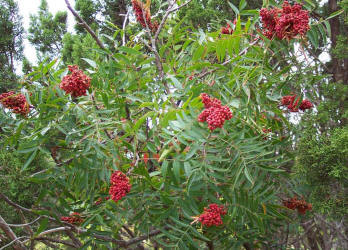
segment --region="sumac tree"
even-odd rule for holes
[[[227,22],[231,31],[223,35],[220,29],[209,32],[182,25],[183,21],[176,18],[176,12],[190,5],[190,1],[169,1],[162,8],[163,18],[159,20],[150,15],[149,4],[136,0],[137,14],[143,12],[142,30],[135,35],[129,27],[115,31],[113,48],[109,49],[86,23],[82,23],[101,48],[93,51],[93,57],[82,59],[89,65],[84,72],[73,66],[66,68],[54,61],[48,64],[41,64],[25,78],[29,83],[23,90],[29,109],[24,116],[12,114],[10,106],[1,114],[14,121],[1,128],[9,146],[27,154],[28,159],[21,171],[25,171],[38,154],[45,154],[54,164],[31,176],[30,181],[51,184],[36,198],[38,207],[24,208],[0,195],[5,201],[24,212],[41,216],[31,227],[37,231],[30,236],[24,234],[20,240],[12,239],[15,247],[24,248],[32,242],[39,241],[49,244],[63,244],[77,248],[93,246],[99,249],[117,247],[180,249],[231,249],[259,247],[273,244],[272,236],[293,211],[282,204],[289,198],[287,187],[288,176],[285,165],[290,158],[286,151],[291,145],[291,116],[287,110],[281,108],[281,98],[296,91],[297,99],[294,110],[302,103],[301,87],[307,87],[316,76],[309,74],[304,75],[300,64],[292,66],[294,48],[306,39],[306,31],[292,31],[294,20],[282,20],[287,4],[278,7],[273,22],[284,22],[280,26],[282,36],[265,37],[262,31],[264,27],[256,10],[240,12],[246,5],[240,5],[240,10],[232,4],[237,17],[235,22]],[[65,240],[53,239],[47,236],[54,233],[65,234]],[[289,86],[289,81],[300,82],[297,89]],[[298,207],[307,203],[303,200],[295,200]],[[297,115],[313,110],[300,109]],[[308,23],[321,27],[323,23]],[[307,10],[302,10],[308,20]],[[306,96],[310,101],[316,96]],[[305,8],[296,4],[296,8]]]

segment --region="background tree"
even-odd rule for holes
[[[43,60],[47,56],[51,58],[55,56],[58,56],[63,46],[63,42],[62,40],[64,35],[67,31],[67,12],[57,12],[54,16],[49,12],[47,2],[46,0],[42,0],[40,5],[38,15],[30,15],[30,23],[28,39],[32,45],[36,48],[39,60]]]
[[[23,40],[24,30],[22,24],[22,19],[19,13],[18,5],[15,1],[11,0],[2,0],[0,3],[0,30],[1,34],[0,41],[0,92],[4,92],[16,86],[17,82],[16,69],[15,70],[16,61],[21,59],[23,55],[23,46],[22,42]]]

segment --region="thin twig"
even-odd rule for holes
[[[105,49],[105,46],[103,44],[92,29],[91,28],[80,16],[71,6],[68,0],[65,0],[67,7],[71,12],[79,21],[82,26],[87,30],[97,43],[98,45],[101,49]]]
[[[19,239],[29,238],[26,236],[22,236],[13,240],[9,243],[2,247],[0,249],[1,250],[5,249],[15,243],[15,242],[21,240]],[[16,249],[15,247],[14,249]]]
[[[163,18],[162,19],[160,24],[155,34],[154,38],[155,42],[157,42],[159,35],[164,26],[166,21],[168,18],[169,14],[178,10],[190,3],[193,0],[188,0],[187,2],[181,5],[174,8],[172,8],[175,2],[175,1],[170,5],[169,6]]]
[[[256,40],[252,42],[249,46],[244,49],[235,57],[231,58],[227,60],[221,64],[223,66],[228,64],[233,60],[238,57],[243,55],[247,52],[249,48],[256,44],[259,40],[260,39],[256,39]],[[211,70],[210,71],[206,71],[203,73],[199,75],[198,74],[198,78],[202,78],[216,71],[217,70],[219,69],[217,68]]]
[[[38,221],[41,217],[40,215],[39,217],[34,220],[34,221],[24,224],[7,224],[8,226],[13,227],[23,227],[31,225]]]
[[[129,10],[128,10],[125,16],[124,23],[123,21],[123,26],[122,31],[123,29],[122,41],[122,45],[125,46],[126,44],[126,30],[125,32],[126,25],[129,15]]]

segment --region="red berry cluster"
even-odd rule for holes
[[[307,210],[311,210],[312,208],[312,204],[308,203],[304,200],[299,200],[295,197],[292,198],[287,200],[285,200],[283,201],[283,205],[288,208],[292,210],[293,210],[297,209],[299,213],[304,214],[305,214]]]
[[[76,212],[74,212],[69,216],[63,216],[61,217],[61,221],[67,222],[71,224],[80,224],[84,221],[83,220],[81,217],[80,213]]]
[[[60,84],[60,88],[64,90],[66,94],[70,93],[73,97],[77,97],[85,95],[87,90],[90,86],[90,84],[91,78],[85,75],[81,69],[80,71],[77,65],[69,65],[68,68],[71,73],[72,74],[64,76],[61,83]]]
[[[132,5],[138,22],[145,28],[147,27],[148,26],[151,31],[154,32],[158,29],[158,24],[156,21],[153,23],[152,23],[150,11],[149,9],[145,7],[145,5],[140,1],[142,0],[132,0]],[[145,15],[145,20],[144,18]]]
[[[228,106],[221,106],[221,101],[215,98],[210,98],[206,93],[202,93],[201,96],[200,96],[205,107],[205,108],[198,117],[198,121],[201,122],[205,122],[205,120],[208,124],[208,128],[212,131],[216,129],[217,128],[221,128],[224,124],[225,120],[230,120],[233,116]]]
[[[299,104],[300,97],[296,99],[296,95],[292,95],[294,96],[283,96],[281,101],[281,105],[283,106],[287,106],[288,110],[291,112],[298,112],[299,110],[304,111],[307,109],[311,109],[313,106],[313,105],[309,100],[303,99],[300,105]]]
[[[110,181],[111,187],[110,185],[109,193],[111,197],[111,199],[115,201],[116,202],[122,199],[126,194],[130,192],[131,186],[128,179],[125,174],[124,174],[120,171],[115,171],[111,176]]]
[[[24,95],[22,94],[16,94],[12,91],[9,92],[0,94],[0,102],[4,107],[12,110],[12,112],[26,116],[29,112],[29,105]]]
[[[309,18],[308,11],[302,9],[302,4],[295,3],[292,7],[287,0],[283,2],[282,9],[277,8],[269,9],[264,8],[260,10],[260,14],[262,22],[264,29],[263,34],[270,39],[271,39],[275,36],[281,39],[285,39],[290,40],[298,35],[303,36],[309,29]]]
[[[221,30],[221,34],[223,34],[232,35],[233,31],[234,31],[232,27],[231,28],[230,24],[226,24],[228,25],[226,27],[222,27]],[[236,18],[233,22],[234,25],[236,25],[237,20]]]
[[[210,227],[216,225],[214,226],[219,226],[223,224],[221,217],[221,215],[225,215],[227,213],[223,205],[220,206],[214,203],[211,203],[208,208],[204,208],[204,212],[199,216],[198,220],[205,226]]]

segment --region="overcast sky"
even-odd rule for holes
[[[29,27],[30,17],[29,19],[30,14],[37,14],[41,0],[17,0],[19,7],[20,13],[23,17],[23,24],[26,31],[27,31]],[[67,11],[68,13],[68,30],[71,31],[73,26],[74,26],[74,19],[72,15],[68,10],[67,8],[64,0],[46,0],[48,4],[49,8],[49,11],[54,14],[58,11]],[[24,44],[25,47],[24,52],[25,55],[29,60],[30,61],[34,63],[36,62],[36,54],[35,50],[29,43],[27,39],[25,39]],[[71,5],[74,6],[75,0],[70,0]]]

